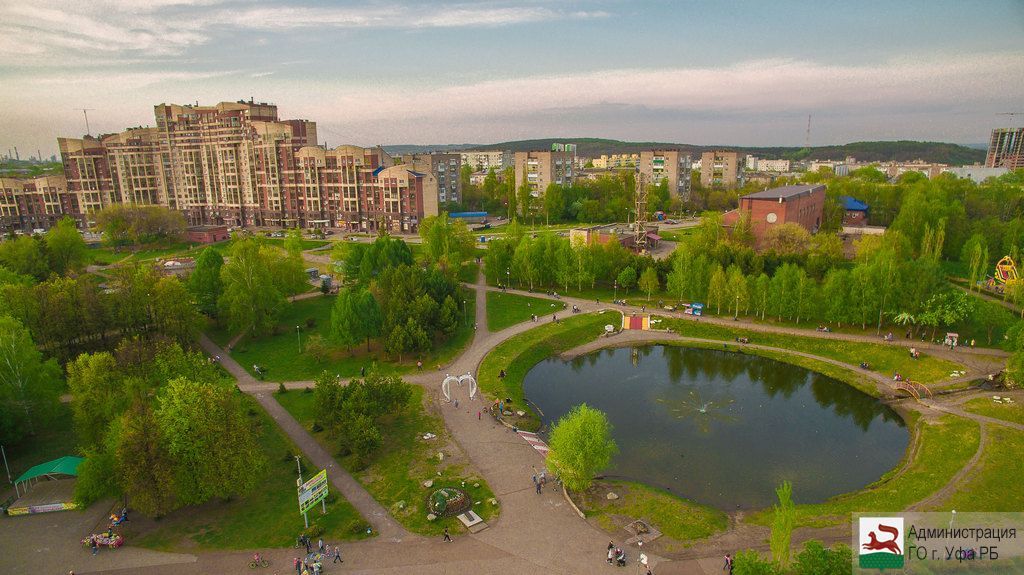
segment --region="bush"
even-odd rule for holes
[[[313,393],[313,388],[309,387],[305,387],[304,389],[303,387],[303,393]]]
[[[315,433],[319,433],[323,431],[324,428],[319,423],[314,421],[313,425],[311,427],[311,432]]]
[[[288,391],[283,382],[280,382],[279,385],[277,392],[279,394],[284,394]]]
[[[356,522],[351,526],[350,532],[355,535],[359,534],[368,533],[370,532],[372,528],[368,523]]]
[[[306,319],[305,323],[307,328],[314,328],[316,325],[316,319],[315,317],[311,317]]]
[[[314,521],[311,525],[301,532],[311,539],[317,539],[324,533],[324,529],[321,525]]]
[[[779,571],[773,562],[767,559],[763,559],[756,551],[750,550],[746,550],[736,554],[734,560],[734,575],[779,575]]]

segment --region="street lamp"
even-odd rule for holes
[[[299,352],[301,355],[301,341],[300,326],[296,324],[296,330],[298,345]]]
[[[507,290],[510,286],[510,268],[507,268],[506,273],[506,282],[505,287]]]
[[[464,321],[465,321],[466,317],[466,304],[467,302],[464,298],[462,301],[462,313]]]
[[[738,321],[738,310],[739,300],[739,296],[737,293],[736,298],[736,303],[734,313],[734,321]]]
[[[613,283],[614,291],[614,296],[617,301],[617,292],[618,284],[616,279]]]

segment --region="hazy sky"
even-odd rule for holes
[[[86,131],[79,107],[88,109],[93,134],[152,124],[154,103],[211,103],[253,97],[278,104],[282,117],[316,120],[322,142],[363,144],[493,142],[534,137],[583,136],[706,144],[803,145],[808,113],[813,115],[811,145],[874,139],[926,139],[970,143],[987,141],[991,127],[1024,123],[1024,116],[998,116],[999,112],[1024,112],[1024,0],[692,1],[546,1],[439,3],[396,1],[330,2],[265,2],[238,0],[0,0],[0,152],[17,144],[23,157],[40,148],[46,156],[55,152],[57,135],[79,136]]]

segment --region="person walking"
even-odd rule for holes
[[[343,562],[341,558],[340,551],[340,545],[335,545],[334,550],[333,559],[332,563]]]
[[[447,527],[444,528],[443,541],[446,542],[452,542],[452,539],[449,533],[449,531]]]
[[[293,567],[297,575],[301,574],[301,565],[300,560],[296,557],[294,558],[293,559]]]
[[[540,484],[542,487],[546,485],[546,470],[541,470],[539,478]]]
[[[91,551],[93,556],[96,556],[98,552],[98,544],[95,536],[91,536],[90,539],[90,543]]]
[[[324,552],[324,542],[322,538],[321,537],[318,541],[318,552],[322,555]]]
[[[482,418],[482,411],[478,410],[478,420],[481,420]]]
[[[725,562],[723,568],[729,575],[732,575],[734,567],[733,559],[730,554],[727,553],[725,556]]]

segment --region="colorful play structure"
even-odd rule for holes
[[[1003,287],[1010,286],[1016,284],[1019,280],[1017,269],[1013,260],[1010,256],[1005,256],[996,263],[993,279],[995,283]]]
[[[623,313],[622,324],[622,330],[650,330],[650,316],[646,314],[642,315],[634,314],[627,315]]]

